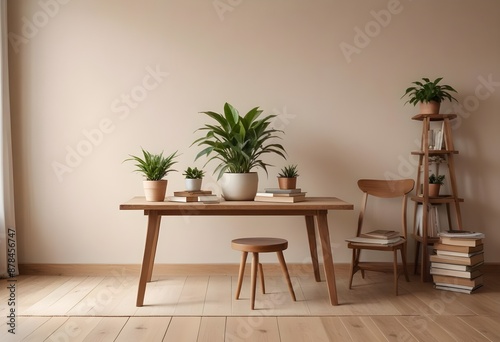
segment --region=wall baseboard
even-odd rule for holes
[[[19,264],[20,275],[83,276],[107,276],[111,275],[130,276],[139,276],[140,272],[140,264]],[[153,271],[153,276],[208,275],[238,275],[239,264],[155,264]],[[294,264],[292,263],[287,265],[291,276],[313,275],[312,265],[308,264]],[[281,275],[281,269],[278,263],[264,264],[265,274],[276,275]],[[484,273],[500,273],[500,264],[496,263],[486,263],[482,267]],[[341,263],[334,266],[336,272],[349,272],[350,264]],[[407,266],[410,274],[413,274],[413,264]],[[320,264],[320,270],[323,277],[323,266]],[[383,264],[392,265],[392,263],[388,262]],[[247,271],[250,272],[249,265]]]
[[[137,264],[19,264],[20,275],[43,275],[76,276],[104,276],[112,274],[118,274],[124,276],[139,276],[141,265]],[[193,275],[197,276],[206,275],[238,275],[239,264],[154,264],[153,276],[169,276]],[[291,276],[296,276],[313,273],[312,265],[294,264],[287,264]],[[280,266],[278,263],[263,264],[266,274],[282,274]],[[336,270],[344,269],[348,271],[349,265],[336,265]],[[250,264],[245,271],[250,272]]]

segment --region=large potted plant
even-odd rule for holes
[[[420,104],[420,114],[439,114],[440,105],[442,101],[446,100],[453,101],[457,101],[451,94],[451,92],[457,92],[452,86],[439,84],[442,79],[442,77],[432,81],[428,78],[422,78],[422,81],[418,81],[412,82],[415,86],[407,88],[403,96],[409,96],[408,101],[404,104],[409,103],[415,105]]]
[[[142,152],[142,157],[138,156],[130,155],[130,157],[124,161],[132,161],[136,162],[135,166],[137,167],[134,171],[142,174],[145,178],[143,184],[145,195],[147,201],[164,201],[168,182],[164,177],[168,175],[169,172],[176,171],[171,167],[178,162],[174,160],[177,158],[177,151],[167,156],[163,156],[163,151],[159,154],[153,154],[141,148]]]
[[[258,189],[258,174],[251,171],[256,168],[263,168],[267,174],[267,168],[270,164],[263,161],[263,156],[267,154],[276,154],[286,159],[284,146],[273,141],[283,132],[270,127],[271,121],[276,115],[268,115],[261,118],[262,111],[257,106],[243,116],[229,103],[225,103],[223,114],[210,111],[201,112],[215,121],[215,124],[206,124],[198,131],[206,131],[206,135],[196,140],[192,143],[205,148],[197,154],[195,160],[205,155],[209,158],[207,162],[214,161],[219,162],[213,174],[218,173],[217,179],[221,181],[222,196],[227,200],[253,200]]]

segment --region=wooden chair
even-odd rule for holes
[[[394,273],[394,289],[397,296],[398,294],[398,278],[399,274],[398,269],[397,251],[400,251],[402,262],[402,270],[407,282],[409,279],[406,264],[407,236],[407,199],[408,195],[413,189],[415,183],[413,179],[393,180],[385,180],[363,179],[358,181],[358,188],[363,192],[363,196],[361,206],[358,222],[357,237],[366,232],[363,228],[364,219],[365,219],[368,197],[373,196],[378,198],[385,199],[401,197],[402,206],[401,217],[401,229],[375,228],[371,228],[370,230],[380,229],[401,231],[401,239],[395,243],[382,245],[376,244],[366,244],[355,242],[348,242],[348,248],[352,249],[352,261],[350,270],[349,290],[352,286],[353,276],[359,269],[364,279],[364,270],[388,272],[388,269],[374,263],[360,262],[361,251],[366,250],[385,251],[393,253],[393,261],[392,270]],[[380,216],[385,214],[381,211],[379,211]]]
[[[264,295],[265,291],[264,277],[261,263],[259,263],[259,253],[276,252],[281,266],[282,271],[286,279],[289,291],[292,297],[293,301],[297,301],[295,295],[291,282],[283,254],[283,250],[287,249],[288,245],[288,241],[284,239],[264,237],[256,237],[252,238],[243,238],[232,240],[232,248],[236,250],[242,251],[236,294],[235,298],[238,299],[241,291],[242,284],[247,257],[248,253],[252,253],[251,284],[251,309],[253,310],[255,306],[255,294],[257,274],[257,269],[260,274],[260,280],[262,292]]]

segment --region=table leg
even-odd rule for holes
[[[140,276],[138,290],[136,305],[138,307],[143,306],[144,299],[146,287],[147,282],[151,280],[151,278],[159,233],[160,224],[161,220],[161,216],[157,213],[153,211],[149,211],[148,216],[148,223],[146,240],[143,259]]]
[[[315,229],[314,216],[305,216],[307,231],[309,245],[312,263],[315,279],[319,283],[321,280],[319,269],[318,256],[317,250],[316,235]]]
[[[160,227],[161,217],[160,215],[154,215],[157,217],[155,222],[151,223],[155,226],[153,239],[150,249],[151,247],[151,255],[149,259],[148,270],[147,278],[147,282],[151,282],[153,269],[154,267],[154,262],[156,253],[157,245],[159,234]],[[149,221],[148,223],[148,231],[149,229]]]
[[[333,261],[333,257],[331,249],[329,230],[327,220],[327,211],[319,211],[319,215],[317,217],[318,229],[322,247],[324,268],[327,286],[329,291],[330,303],[333,305],[338,305],[335,277]]]

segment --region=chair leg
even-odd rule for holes
[[[255,304],[255,303],[256,281],[258,269],[259,259],[259,254],[255,252],[253,252],[252,264],[251,273],[251,308],[253,311]]]
[[[262,265],[263,264],[259,263],[259,274],[261,286],[262,294],[265,294],[265,284],[263,270]]]
[[[352,258],[350,270],[350,276],[349,285],[349,289],[353,288],[352,287],[353,276],[355,272],[354,273],[354,268],[357,266],[356,261],[356,249],[353,249],[352,252]]]
[[[397,253],[397,249],[395,249],[393,253],[393,263],[394,281],[394,288],[396,296],[398,295],[398,272]]]
[[[406,245],[403,245],[402,249],[401,250],[401,255],[403,267],[403,270],[406,281],[408,282],[410,281],[409,278],[407,268],[406,260],[406,256],[407,252]]]
[[[296,298],[289,274],[286,263],[284,257],[284,256],[282,251],[278,251],[277,254],[281,267],[283,273],[287,282],[288,288],[290,293],[293,300],[294,301],[296,301]]]
[[[414,271],[415,276],[418,272],[419,258],[420,246],[420,242],[418,241],[416,241],[415,248],[415,253],[414,270]]]
[[[241,290],[242,284],[245,268],[248,252],[242,252],[241,258],[239,271],[238,278],[238,282],[236,292],[235,299],[239,299],[239,297]]]
[[[358,267],[360,260],[361,250],[359,249],[355,251],[357,252],[356,255],[356,267],[355,270],[357,271],[356,269],[359,269],[359,265]],[[364,269],[360,269],[361,273],[362,279],[365,279],[365,271]]]

